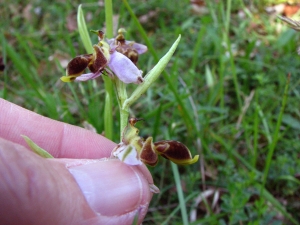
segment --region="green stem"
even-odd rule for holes
[[[104,81],[105,91],[105,95],[104,122],[104,127],[105,137],[111,140],[112,140],[113,136],[113,115],[112,111],[113,103],[113,84],[110,78],[105,76],[102,76]]]
[[[112,111],[113,103],[113,85],[112,80],[108,77],[103,76],[106,94],[105,99],[104,120],[104,127],[105,135],[108,139],[112,140],[113,136],[113,115]],[[113,20],[112,1],[110,0],[105,0],[105,12],[106,30],[106,34],[107,38],[112,38],[113,36]]]
[[[125,108],[122,107],[124,103],[127,99],[126,84],[119,80],[120,79],[115,79],[115,83],[117,95],[117,99],[119,104],[120,114],[120,132],[121,142],[122,140],[122,135],[123,131],[126,126],[128,122],[129,112],[129,107],[125,107]]]
[[[117,99],[119,104],[120,114],[120,136],[122,141],[122,133],[124,129],[127,124],[129,115],[129,108],[127,108],[123,109],[122,106],[126,99],[127,99],[126,84],[125,84],[118,79],[115,80],[115,84],[117,95]],[[113,36],[113,18],[112,5],[112,1],[110,0],[105,0],[106,24],[106,34],[107,38],[112,38]],[[106,90],[108,91],[107,94],[109,94],[110,90]],[[107,85],[106,82],[105,85]]]

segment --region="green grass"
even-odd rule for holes
[[[146,4],[131,0],[126,4],[113,4],[113,14],[119,16],[119,26],[127,29],[127,39],[147,44],[150,52],[140,56],[138,65],[146,74],[166,52],[180,33],[182,38],[174,56],[163,74],[131,109],[132,115],[146,120],[137,125],[142,136],[152,135],[156,141],[167,137],[185,143],[194,154],[200,154],[200,162],[195,165],[174,167],[167,161],[161,158],[158,166],[150,169],[157,185],[162,193],[154,196],[143,224],[297,224],[300,219],[299,207],[300,141],[300,87],[300,59],[296,51],[300,35],[283,24],[274,17],[266,14],[263,7],[269,2],[253,1],[252,7],[241,1],[221,1],[220,5],[207,0],[207,14],[199,15],[192,13],[189,1],[175,1],[149,0]],[[86,52],[77,30],[68,30],[66,24],[76,23],[76,12],[80,1],[69,1],[67,5],[56,1],[34,1],[28,2],[20,1],[0,3],[1,24],[0,51],[6,65],[6,70],[0,74],[0,96],[10,101],[48,117],[80,126],[86,121],[93,125],[100,134],[104,131],[105,84],[101,78],[91,82],[64,84],[58,79],[66,73],[60,62]],[[89,0],[82,6],[85,14],[90,16],[87,22],[87,29],[102,29],[105,19],[104,8]],[[119,115],[115,96],[113,100],[113,140],[119,142]],[[204,199],[197,205],[194,201],[207,190],[212,190],[213,194]],[[196,208],[196,221],[190,221],[190,214]],[[92,43],[97,42],[97,37],[91,34]],[[243,19],[238,16],[238,11],[245,13]],[[129,85],[128,92],[134,90],[134,85]],[[31,10],[31,14],[26,14],[25,8]],[[146,18],[145,22],[140,23],[140,18]]]

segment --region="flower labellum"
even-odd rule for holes
[[[104,35],[102,31],[97,31],[99,38],[99,42],[98,44],[93,46],[94,51],[93,54],[87,54],[78,56],[71,60],[67,66],[66,72],[66,76],[61,77],[61,80],[65,82],[80,81],[84,81],[92,79],[94,79],[102,74],[106,67],[110,58],[109,50],[109,46],[106,42],[102,40]],[[83,74],[83,73],[86,68],[90,68],[88,69],[92,72],[91,73]]]
[[[179,165],[187,165],[192,164],[198,161],[199,155],[194,156],[194,158],[192,158],[191,154],[188,148],[183,144],[177,141],[169,140],[163,140],[165,141],[160,141],[154,143],[156,150],[157,153],[165,158],[170,160],[175,163]]]

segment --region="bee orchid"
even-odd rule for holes
[[[122,54],[126,56],[136,65],[138,58],[139,55],[144,53],[148,50],[146,46],[142,44],[134,42],[135,41],[129,41],[125,40],[124,33],[127,31],[123,28],[120,28],[118,31],[118,35],[114,38],[107,40],[108,45],[109,44],[111,49],[114,49]]]
[[[98,34],[99,43],[93,46],[94,52],[91,54],[87,54],[78,56],[71,60],[67,66],[66,72],[66,76],[61,77],[61,80],[65,82],[80,81],[85,81],[97,78],[105,72],[113,78],[114,78],[114,75],[119,78],[122,82],[127,83],[134,83],[139,84],[143,82],[142,71],[137,68],[136,63],[138,59],[138,55],[143,53],[147,51],[147,47],[143,45],[132,42],[125,41],[123,33],[125,31],[121,30],[116,38],[104,42],[104,33],[101,31],[92,31]],[[90,73],[83,73],[87,67],[90,71]],[[110,70],[113,72],[112,74]]]
[[[187,165],[192,164],[198,161],[199,155],[192,157],[192,156],[188,148],[183,144],[179,142],[170,140],[166,140],[153,143],[153,138],[149,137],[145,140],[138,135],[139,131],[134,125],[140,119],[131,118],[128,124],[123,131],[122,142],[116,146],[112,152],[112,156],[118,158],[125,163],[131,165],[140,165],[143,163],[151,166],[155,166],[158,161],[158,154],[169,160],[179,165]]]

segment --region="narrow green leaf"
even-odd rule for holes
[[[35,143],[28,137],[24,135],[21,135],[24,139],[32,151],[33,151],[40,156],[44,158],[55,158],[52,155],[45,150],[40,147]]]
[[[152,70],[147,73],[145,77],[144,82],[136,88],[132,94],[124,103],[122,107],[124,109],[131,106],[140,96],[146,92],[146,91],[154,82],[160,75],[163,71],[170,60],[178,45],[181,38],[180,34],[177,39],[166,54],[162,57]]]
[[[263,176],[263,187],[265,186],[270,167],[275,149],[277,143],[280,135],[280,130],[284,113],[285,107],[286,106],[288,93],[290,80],[290,75],[288,75],[284,91],[281,108],[280,107],[280,111],[276,125],[275,132],[274,130],[272,141],[269,145],[269,147],[265,165]]]
[[[77,20],[79,33],[84,46],[87,52],[88,53],[92,53],[93,51],[92,43],[88,32],[84,16],[82,8],[82,7],[81,3],[78,7]]]
[[[175,182],[176,183],[177,193],[179,201],[181,213],[182,218],[182,222],[184,225],[188,225],[189,224],[188,220],[188,216],[186,207],[185,200],[182,188],[181,181],[179,173],[178,167],[175,163],[171,162],[171,165]]]

